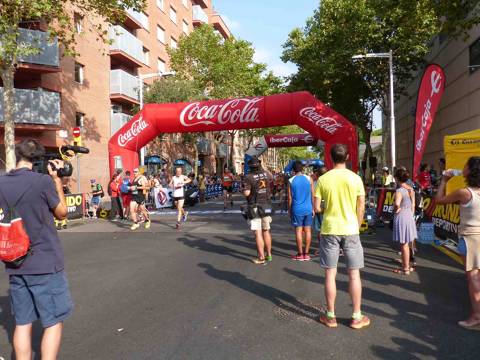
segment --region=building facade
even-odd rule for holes
[[[445,136],[464,132],[480,128],[480,27],[477,26],[470,31],[467,40],[448,38],[444,36],[438,36],[433,40],[431,52],[426,59],[428,63],[436,63],[442,66],[445,72],[446,80],[445,92],[441,101],[427,141],[422,163],[433,164],[438,171],[438,159],[444,157],[443,148],[443,140]],[[403,165],[411,169],[413,160],[413,150],[416,103],[419,84],[423,73],[419,72],[407,89],[408,95],[400,98],[396,103],[396,139],[397,165]],[[387,149],[391,149],[389,143]],[[390,159],[389,153],[386,159]]]
[[[109,138],[131,118],[134,107],[140,105],[139,91],[141,84],[155,80],[152,74],[169,72],[169,60],[166,47],[176,47],[181,36],[188,35],[194,27],[205,23],[210,24],[226,39],[231,33],[220,15],[215,12],[211,0],[149,0],[144,12],[128,10],[123,23],[110,26],[109,35],[111,45],[97,40],[97,34],[91,29],[96,20],[83,18],[72,9],[77,41],[77,57],[62,56],[60,48],[56,42],[49,42],[45,24],[40,23],[21,25],[23,38],[27,41],[36,41],[41,49],[40,54],[21,59],[21,63],[15,75],[16,121],[16,141],[28,137],[37,139],[44,144],[49,151],[55,151],[58,146],[72,142],[72,129],[79,126],[82,130],[82,145],[90,148],[90,154],[80,156],[74,164],[75,169],[69,185],[73,191],[89,191],[89,180],[94,178],[102,184],[107,184],[109,179],[107,146]],[[192,151],[175,141],[175,134],[172,140],[161,145],[172,162],[184,158],[192,158]],[[5,159],[1,121],[3,117],[3,90],[0,86],[0,155],[0,159]],[[0,171],[6,169],[3,161],[0,165]]]

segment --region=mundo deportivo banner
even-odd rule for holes
[[[426,68],[419,88],[417,101],[415,129],[413,167],[413,177],[415,180],[418,174],[420,165],[425,149],[428,136],[438,108],[442,96],[444,91],[445,81],[445,76],[443,70],[439,65],[431,64]]]

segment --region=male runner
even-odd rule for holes
[[[145,206],[146,194],[149,190],[149,184],[147,179],[144,175],[140,173],[138,168],[133,170],[134,178],[130,189],[132,193],[132,198],[130,206],[130,211],[132,219],[134,222],[130,229],[135,230],[139,228],[138,217],[137,211],[139,210],[145,218],[145,228],[149,230],[151,223],[148,212]]]
[[[175,170],[175,174],[170,182],[170,187],[174,188],[173,193],[173,199],[176,204],[177,210],[177,218],[176,229],[180,229],[180,222],[182,219],[184,223],[187,220],[188,212],[183,209],[185,192],[184,190],[184,186],[190,183],[191,179],[186,176],[182,174],[182,168],[178,166]]]
[[[224,171],[222,184],[223,186],[224,208],[224,212],[225,211],[227,207],[228,199],[230,199],[230,203],[233,208],[233,185],[234,177],[231,171],[227,168],[225,168]]]

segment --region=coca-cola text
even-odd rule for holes
[[[300,110],[300,116],[301,116],[307,119],[330,134],[334,134],[337,130],[337,129],[342,127],[342,124],[338,122],[334,119],[330,117],[323,117],[318,113],[314,107],[307,107]]]
[[[124,133],[119,135],[118,138],[118,145],[122,147],[123,147],[129,142],[141,133],[145,128],[149,126],[149,124],[145,122],[145,121],[141,115],[137,120],[133,122],[128,130]]]

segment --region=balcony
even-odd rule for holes
[[[118,26],[115,26],[110,29],[110,40],[113,42],[110,46],[110,54],[112,61],[112,65],[115,65],[119,63],[123,64],[127,64],[131,67],[139,67],[143,66],[143,45],[141,41],[122,27]]]
[[[124,22],[125,26],[126,26],[131,29],[141,29],[143,26],[142,20],[142,16],[146,16],[144,14],[135,10],[129,7],[126,11],[126,16]]]
[[[207,8],[209,4],[209,0],[193,0],[192,3],[199,6],[203,8]]]
[[[230,37],[231,33],[228,27],[221,16],[222,15],[217,14],[213,14],[211,18],[211,22],[214,28],[226,39]]]
[[[204,11],[200,5],[196,5],[192,6],[192,13],[193,25],[195,26],[199,26],[203,23],[208,25],[208,16],[205,11]]]
[[[139,81],[138,77],[132,75],[122,70],[111,70],[110,75],[110,97],[113,101],[121,103],[130,104],[139,104]]]
[[[29,44],[41,50],[38,54],[26,56],[21,56],[19,60],[22,63],[18,66],[20,71],[25,70],[41,73],[56,72],[60,72],[59,61],[59,51],[58,42],[56,38],[51,41],[47,32],[25,29],[21,28],[19,32],[18,42]]]
[[[15,124],[49,125],[60,126],[60,94],[56,92],[51,92],[41,89],[37,90],[27,89],[15,89]],[[4,113],[4,109],[3,88],[0,88],[0,123],[3,123]]]
[[[121,113],[113,113],[111,117],[111,134],[112,136],[119,130],[130,120],[132,116],[127,114]]]

